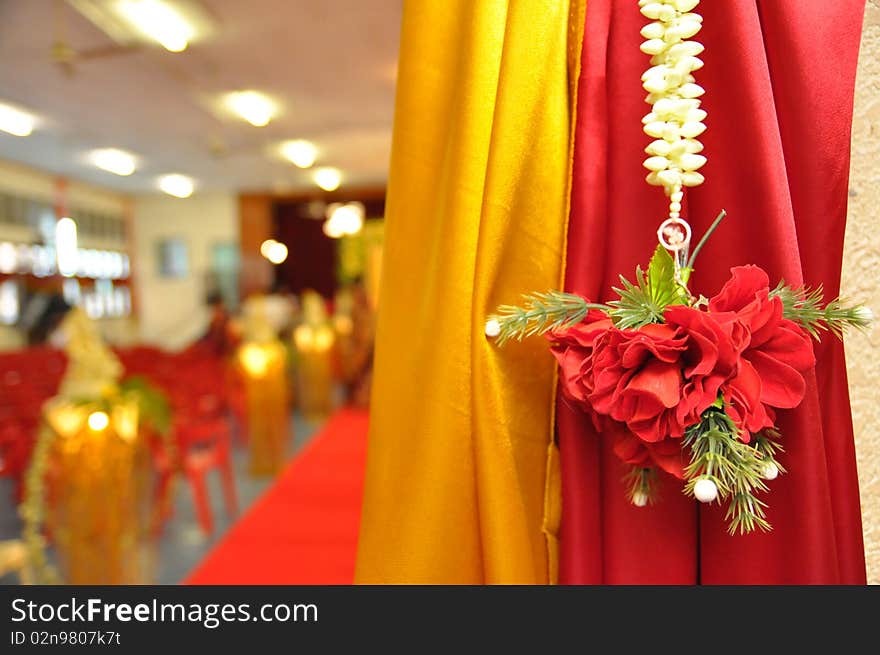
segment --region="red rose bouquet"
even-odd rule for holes
[[[693,76],[702,66],[703,45],[689,39],[700,31],[703,19],[695,10],[700,0],[638,0],[640,11],[650,22],[641,29],[641,49],[651,60],[641,82],[652,110],[642,120],[644,132],[653,139],[645,149],[646,182],[663,188],[669,200],[669,215],[657,232],[660,243],[645,273],[637,267],[635,283],[622,277],[617,299],[601,305],[576,295],[554,291],[527,295],[525,306],[502,306],[486,325],[486,334],[500,345],[509,339],[545,333],[560,367],[561,391],[567,400],[587,413],[602,436],[612,441],[616,456],[633,467],[628,477],[630,500],[639,507],[654,500],[652,481],[659,470],[685,481],[684,491],[704,503],[727,499],[730,533],[770,529],[759,493],[767,490],[767,482],[782,473],[780,436],[774,427],[777,411],[796,407],[805,396],[805,375],[815,364],[811,338],[829,330],[840,337],[847,326],[866,327],[872,315],[865,307],[845,307],[838,299],[823,305],[822,289],[794,288],[782,282],[771,289],[768,275],[755,265],[732,268],[731,278],[713,298],[694,297],[687,286],[698,253],[726,214],[722,211],[689,257],[691,227],[681,216],[685,189],[703,184],[703,144],[697,139],[707,128],[700,98],[705,92]]]
[[[659,470],[685,481],[684,492],[703,502],[729,499],[728,517],[731,532],[770,528],[758,493],[767,490],[766,482],[785,470],[776,457],[782,451],[779,434],[774,427],[776,411],[797,407],[805,395],[805,375],[816,364],[811,339],[827,329],[840,335],[847,326],[866,327],[871,313],[863,307],[844,307],[838,299],[823,306],[821,290],[795,289],[783,283],[771,288],[768,275],[756,265],[732,268],[730,280],[712,298],[693,298],[686,285],[695,258],[679,268],[663,246],[657,248],[646,273],[637,268],[635,284],[622,277],[617,299],[605,304],[592,303],[578,295],[556,292],[528,295],[524,307],[502,306],[488,322],[485,331],[501,345],[509,339],[541,333],[547,337],[559,366],[561,391],[567,401],[587,413],[599,433],[611,440],[615,454],[633,468],[629,476],[630,501],[641,507],[654,500],[652,480]]]

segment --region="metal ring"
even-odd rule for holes
[[[686,220],[679,218],[668,218],[659,227],[657,233],[658,239],[661,245],[669,251],[677,253],[688,248],[690,243],[692,234],[690,225]],[[671,228],[678,228],[685,234],[682,242],[670,243],[666,232]]]

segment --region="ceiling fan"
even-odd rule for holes
[[[115,57],[140,51],[143,47],[142,43],[117,38],[112,32],[99,23],[96,17],[93,4],[88,0],[84,2],[77,0],[54,0],[53,13],[54,36],[50,51],[51,60],[68,76],[73,76],[76,72],[78,65],[90,61]],[[85,49],[76,49],[69,42],[67,38],[67,9],[64,4],[69,4],[94,22],[113,38],[114,42],[105,46],[101,46]]]

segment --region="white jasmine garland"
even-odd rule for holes
[[[643,119],[644,132],[655,139],[644,151],[649,155],[643,165],[650,171],[646,178],[649,184],[663,187],[670,199],[669,218],[680,218],[683,187],[694,187],[702,183],[705,177],[697,171],[706,163],[706,157],[700,154],[704,145],[696,138],[706,130],[706,112],[700,108],[700,98],[706,91],[696,83],[693,73],[704,65],[698,56],[705,49],[701,43],[688,40],[699,32],[702,26],[702,16],[691,11],[699,4],[699,0],[638,0],[641,13],[652,21],[640,31],[645,40],[640,49],[651,56],[651,66],[642,77],[643,88],[649,93],[646,100],[653,108]]]

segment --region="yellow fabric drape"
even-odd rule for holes
[[[559,512],[558,466],[552,443],[554,366],[541,339],[496,349],[483,335],[486,317],[501,302],[516,302],[523,291],[559,287],[566,231],[572,91],[583,23],[582,3],[575,0],[457,0],[425,1],[405,3],[376,348],[376,360],[364,505],[356,577],[358,583],[546,583],[555,580],[555,535]]]

